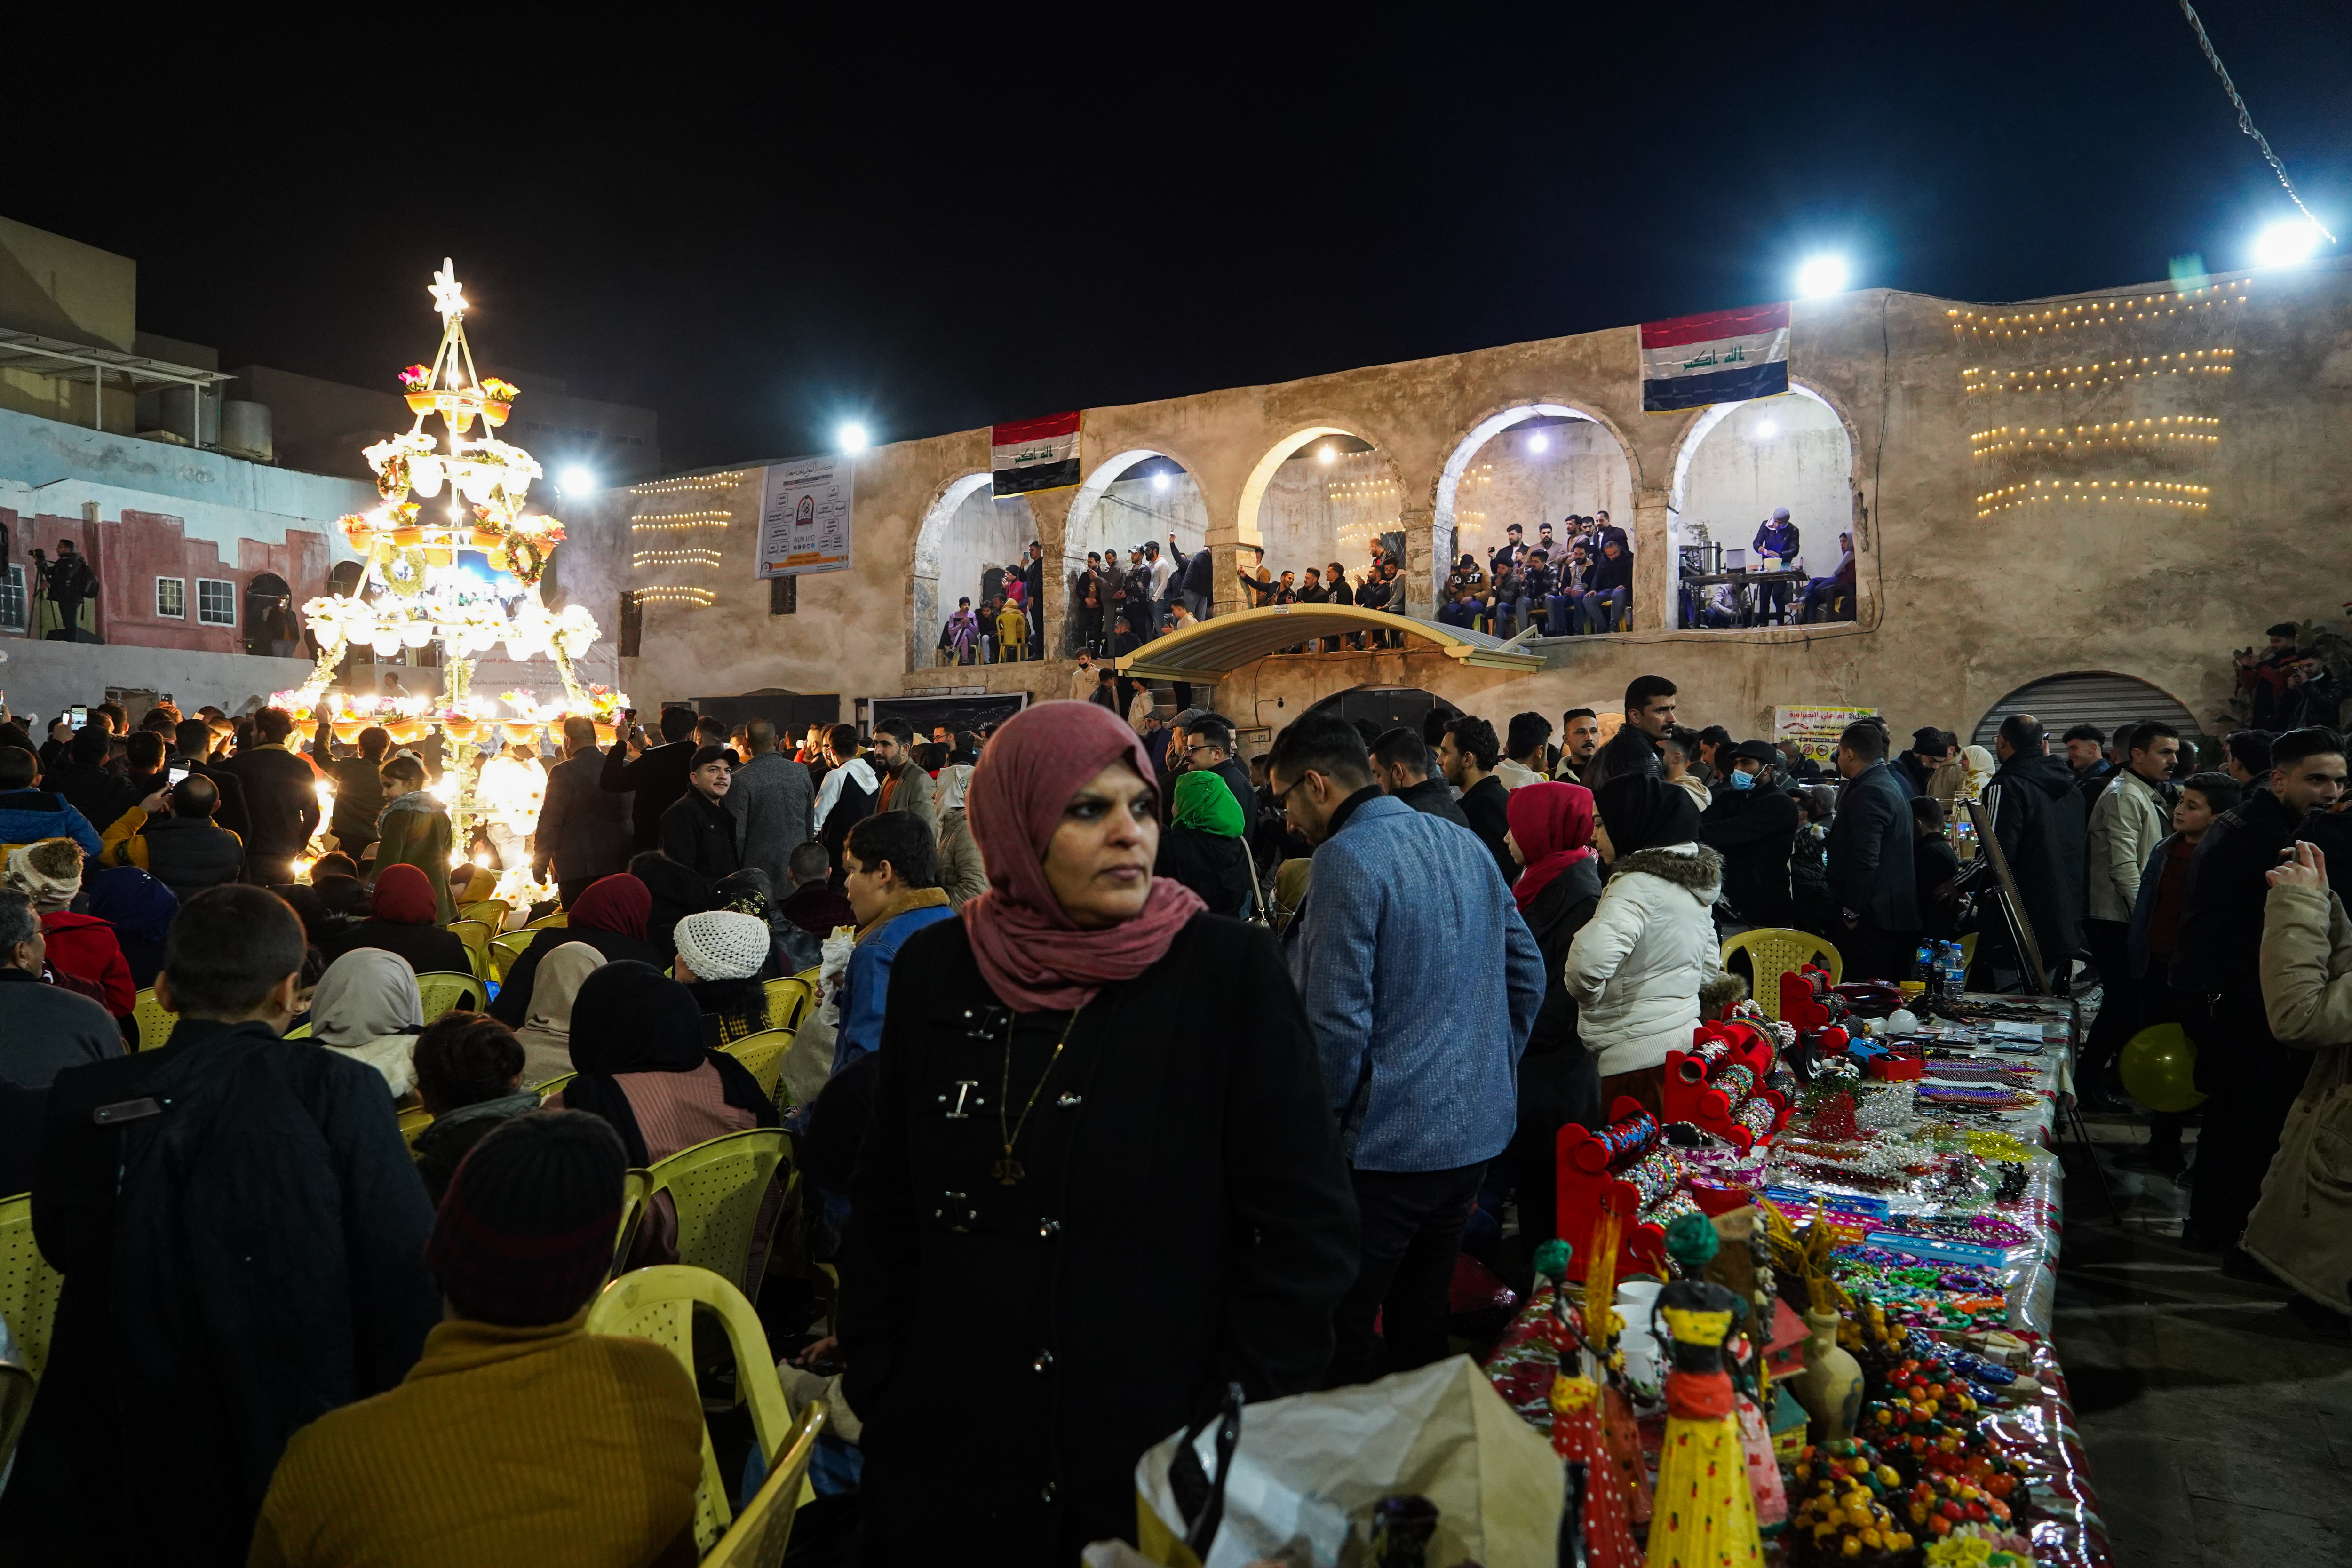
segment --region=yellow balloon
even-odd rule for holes
[[[2177,1112],[2188,1110],[2203,1102],[2205,1097],[2194,1085],[2195,1047],[2178,1023],[2167,1023],[2141,1030],[2127,1042],[2120,1054],[2119,1069],[2126,1089],[2138,1103],[2154,1111]]]

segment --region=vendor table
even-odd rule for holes
[[[1691,589],[1723,585],[1732,587],[1740,626],[1744,627],[1758,625],[1763,613],[1757,606],[1752,589],[1764,584],[1781,584],[1791,585],[1792,591],[1781,614],[1781,625],[1801,609],[1802,589],[1811,580],[1805,572],[1786,569],[1775,571],[1743,571],[1715,574],[1685,574],[1679,579],[1683,588]],[[1684,625],[1694,625],[1693,606],[1685,600]]]
[[[1979,1429],[2028,1468],[2031,1509],[2019,1517],[2037,1563],[2104,1568],[2111,1562],[2096,1499],[2088,1486],[2064,1377],[2049,1340],[2063,1220],[2060,1169],[2052,1148],[2078,1014],[2069,999],[1971,994],[1947,1000],[1913,999],[1920,1027],[1901,1039],[1922,1070],[1918,1078],[1823,1075],[1797,1091],[1789,1124],[1750,1151],[1679,1150],[1695,1183],[1743,1189],[1797,1226],[1827,1225],[1837,1241],[1831,1275],[1856,1299],[1878,1303],[1897,1332],[2005,1363],[2021,1376],[1978,1416]],[[1498,1388],[1540,1426],[1549,1415],[1528,1402],[1532,1340],[1519,1329],[1551,1310],[1549,1287],[1538,1292],[1488,1363]],[[1654,1357],[1634,1304],[1647,1300],[1639,1282],[1618,1295],[1630,1366]],[[1864,1052],[1895,1043],[1856,1037]]]

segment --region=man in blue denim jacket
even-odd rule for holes
[[[838,1023],[832,1071],[835,1075],[879,1046],[891,971],[900,946],[918,930],[955,914],[938,881],[936,847],[929,824],[904,811],[871,815],[851,827],[845,847],[845,892],[858,926],[856,945],[839,987]]]
[[[1429,1363],[1446,1353],[1444,1321],[1452,1268],[1486,1163],[1502,1152],[1516,1130],[1516,1070],[1546,988],[1541,955],[1486,847],[1467,829],[1380,794],[1361,740],[1351,725],[1331,714],[1297,719],[1276,740],[1269,758],[1270,784],[1291,826],[1315,846],[1311,887],[1285,934],[1290,969],[1313,1028],[1363,1220],[1358,1279],[1335,1313],[1338,1344],[1329,1381],[1338,1385]]]

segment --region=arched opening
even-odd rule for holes
[[[1843,585],[1808,594],[1807,581],[1836,578],[1853,515],[1853,448],[1851,435],[1838,412],[1810,388],[1792,385],[1789,394],[1711,406],[1694,422],[1678,452],[1669,502],[1669,539],[1675,550],[1679,588],[1670,603],[1677,625],[1691,629],[1731,629],[1794,622],[1806,617],[1827,620],[1853,620],[1858,600],[1851,575]],[[1783,507],[1796,534],[1795,546],[1776,555],[1763,526]]]
[[[267,571],[251,578],[245,592],[242,640],[247,654],[278,657],[298,657],[301,648],[301,629],[293,608],[291,589],[283,578]]]
[[[1469,616],[1487,595],[1459,603],[1444,586],[1465,554],[1492,584],[1500,556],[1513,544],[1513,583],[1518,582],[1533,552],[1542,549],[1552,585],[1546,595],[1507,595],[1512,605],[1498,605],[1491,628],[1507,636],[1520,628],[1517,597],[1527,597],[1527,618],[1538,624],[1538,635],[1568,635],[1632,626],[1632,466],[1615,433],[1586,412],[1559,403],[1535,403],[1507,408],[1478,423],[1457,445],[1438,479],[1433,521],[1440,617]],[[1605,529],[1622,532],[1615,557],[1607,555]],[[1584,614],[1583,593],[1596,593],[1591,616]]]
[[[1422,734],[1428,716],[1433,710],[1451,720],[1462,711],[1455,704],[1437,694],[1420,688],[1369,685],[1351,688],[1323,699],[1304,710],[1308,713],[1333,713],[1353,724],[1361,720],[1376,727],[1376,734],[1402,726]]]
[[[1150,563],[1153,546],[1171,569],[1168,587],[1150,606],[1129,612],[1130,628],[1142,641],[1159,634],[1166,600],[1174,591],[1175,554],[1188,558],[1205,547],[1209,521],[1205,500],[1194,477],[1173,457],[1151,447],[1124,450],[1100,463],[1080,487],[1066,517],[1062,564],[1065,582],[1071,584],[1066,628],[1057,645],[1066,656],[1085,649],[1101,656],[1112,650],[1119,617],[1128,604],[1114,580]],[[1098,572],[1089,604],[1086,572]]]
[[[1034,513],[1026,496],[993,497],[988,472],[963,475],[947,484],[927,511],[918,531],[909,586],[908,669],[913,670],[942,663],[991,661],[999,654],[994,608],[1009,593],[1009,580],[1017,579],[1030,543],[1038,537]],[[947,622],[967,598],[979,624],[967,637],[959,637]]]
[[[2065,730],[2078,724],[2093,724],[2110,736],[2120,724],[2163,721],[2179,731],[2185,744],[2204,738],[2203,727],[2183,704],[2153,683],[2110,671],[2069,672],[2037,679],[2009,693],[1982,715],[1970,736],[1970,742],[1990,748],[2001,722],[2012,714],[2028,713],[2040,721],[2053,745]]]
[[[1238,510],[1244,545],[1243,569],[1265,584],[1244,606],[1290,602],[1320,603],[1335,597],[1329,569],[1339,565],[1347,602],[1403,612],[1407,589],[1402,574],[1405,554],[1402,482],[1389,455],[1375,444],[1338,426],[1318,425],[1295,432],[1268,450],[1244,484]]]

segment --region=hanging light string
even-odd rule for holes
[[[2237,109],[2239,129],[2254,142],[2293,202],[2313,226],[2332,246],[2337,238],[2324,226],[2301,199],[2282,163],[2258,128],[2252,121],[2251,113],[2217,54],[2190,0],[2179,0],[2180,8],[2194,31],[2203,52],[2221,80],[2232,105]]]

